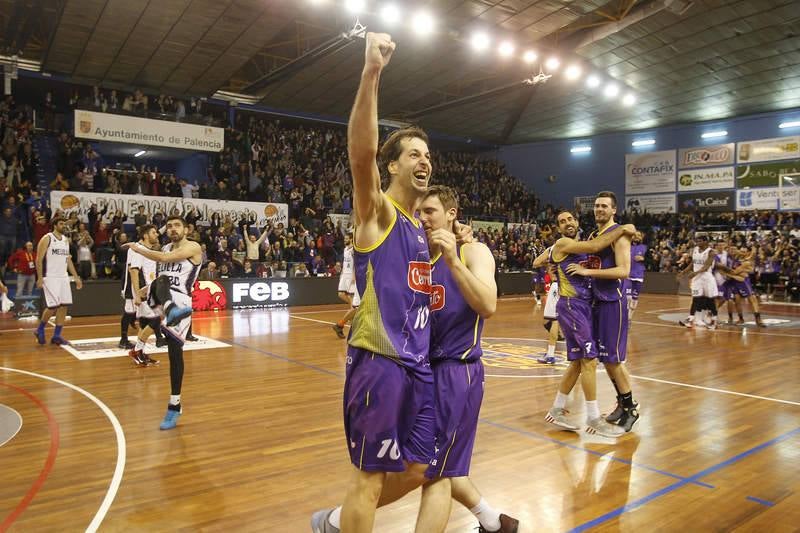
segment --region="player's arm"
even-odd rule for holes
[[[158,251],[152,250],[138,243],[127,243],[122,246],[129,248],[133,248],[138,253],[151,260],[161,263],[168,263],[180,261],[186,259],[194,259],[196,264],[198,263],[197,259],[202,257],[202,250],[199,244],[193,241],[187,241],[186,246],[167,252]]]
[[[67,257],[67,267],[68,271],[73,277],[75,281],[76,287],[78,290],[82,289],[82,284],[83,286],[82,280],[78,274],[74,266],[71,255]]]
[[[540,254],[534,259],[533,264],[533,268],[540,268],[544,266],[548,263],[549,259],[549,254],[550,248],[548,248]]]
[[[44,258],[50,243],[50,237],[46,235],[41,238],[38,244],[37,248],[36,263],[37,285],[38,288],[42,288],[43,280],[43,264]]]
[[[630,237],[637,231],[633,225],[627,224],[616,228],[599,236],[594,239],[585,241],[579,241],[567,238],[561,238],[556,242],[557,250],[560,255],[567,254],[592,254],[597,253],[610,246],[621,237],[626,236]],[[628,252],[630,249],[630,240],[628,240]]]
[[[616,266],[608,269],[588,269],[574,263],[569,265],[566,273],[590,277],[597,279],[625,279],[629,277],[630,271],[630,237],[624,236],[617,240],[614,248],[615,260]]]
[[[348,153],[353,180],[353,193],[357,221],[359,225],[376,220],[381,209],[387,202],[381,191],[380,175],[376,160],[378,152],[378,93],[381,71],[388,63],[396,45],[387,34],[379,34],[368,32],[366,36],[365,63],[355,101],[348,124]]]
[[[645,261],[645,256],[643,255],[637,255],[632,258],[637,262],[641,262],[640,263]],[[642,253],[646,253],[646,250],[645,252]]]

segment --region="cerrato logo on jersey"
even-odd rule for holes
[[[427,294],[431,294],[431,266],[430,262],[414,261],[410,261],[408,265],[408,270],[407,283],[409,288],[415,292]]]
[[[441,285],[433,285],[431,289],[430,308],[431,312],[439,311],[445,307],[446,293],[445,286]]]

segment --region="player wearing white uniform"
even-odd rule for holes
[[[686,320],[678,323],[692,329],[696,322],[694,313],[708,311],[711,316],[711,321],[706,325],[710,330],[716,329],[717,321],[717,310],[714,300],[718,295],[717,284],[713,274],[713,268],[716,256],[713,250],[709,245],[707,235],[696,236],[697,245],[693,250],[690,264],[678,275],[683,275],[693,271],[689,274],[692,297],[692,303],[689,315]]]
[[[544,326],[549,332],[547,352],[537,359],[537,362],[544,364],[556,364],[555,350],[559,337],[558,315],[556,306],[559,298],[557,278],[552,264],[548,264],[548,260],[552,247],[548,247],[534,260],[533,265],[534,269],[540,268],[546,266],[550,282],[547,292],[545,305],[543,313],[544,322]]]
[[[180,216],[170,216],[167,220],[166,231],[171,243],[166,245],[161,252],[151,250],[140,244],[126,244],[125,247],[132,247],[141,255],[157,262],[157,277],[150,287],[148,304],[163,315],[166,323],[161,326],[163,330],[168,336],[168,345],[170,365],[171,394],[166,415],[160,426],[163,431],[176,427],[178,418],[182,414],[181,393],[184,368],[183,353],[183,346],[191,324],[191,292],[202,264],[202,249],[198,243],[187,239],[187,225]]]
[[[356,285],[353,253],[353,249],[351,241],[351,234],[345,235],[345,248],[343,254],[342,270],[340,276],[338,288],[338,294],[340,299],[351,306],[351,309],[332,327],[341,340],[345,338],[344,327],[355,315],[360,303],[360,299]]]
[[[69,239],[64,233],[67,225],[66,219],[58,215],[52,219],[53,231],[42,237],[38,244],[36,261],[37,287],[43,290],[46,308],[42,314],[40,323],[34,335],[40,345],[45,344],[45,327],[51,316],[56,315],[56,324],[51,343],[56,345],[69,344],[62,336],[62,329],[66,318],[67,306],[72,305],[72,295],[68,273],[74,277],[77,289],[82,289],[82,281],[76,271],[70,254]]]
[[[139,321],[139,331],[136,344],[130,351],[129,355],[137,365],[144,366],[159,364],[157,360],[151,358],[143,352],[147,340],[154,332],[158,338],[162,340],[161,329],[161,318],[155,310],[148,303],[150,286],[157,277],[157,263],[151,259],[145,257],[133,249],[129,249],[128,254],[129,274],[131,287],[132,303]],[[150,224],[139,227],[140,239],[139,244],[151,249],[156,249],[159,244],[159,234],[156,227]]]
[[[133,257],[129,250],[125,250],[125,267],[122,276],[122,297],[124,301],[120,323],[120,329],[121,333],[118,347],[122,349],[129,350],[134,348],[134,345],[129,341],[128,334],[129,327],[135,327],[136,321],[136,311],[133,300],[130,270]]]

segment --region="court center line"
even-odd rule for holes
[[[114,472],[106,494],[98,510],[86,530],[90,533],[96,532],[113,502],[122,480],[126,459],[126,440],[121,425],[111,409],[89,392],[68,382],[49,376],[28,371],[0,366],[0,370],[28,375],[56,383],[71,389],[81,394],[93,402],[102,410],[113,426],[117,442],[117,460]]]
[[[691,476],[627,504],[578,526],[572,529],[569,533],[578,533],[588,530],[625,513],[641,507],[652,501],[683,487],[701,478],[716,472],[768,447],[772,446],[800,434],[800,427],[788,432],[738,454],[722,462],[718,463]]]
[[[662,470],[629,460],[607,455],[605,452],[601,452],[558,440],[550,437],[486,419],[487,418],[480,418],[480,422],[484,424],[529,437],[534,439],[552,443],[562,447],[584,452],[598,456],[605,460],[617,462],[683,481],[687,480],[690,478]],[[706,483],[693,480],[692,484],[712,489],[717,487]]]

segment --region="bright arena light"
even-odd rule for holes
[[[363,12],[365,8],[366,4],[365,0],[345,0],[344,4],[347,11],[354,14],[359,14]]]
[[[431,34],[435,27],[435,22],[433,17],[428,11],[419,11],[412,17],[411,24],[413,31],[418,35],[423,36]]]
[[[590,75],[592,76],[589,76],[586,83],[589,88],[594,88],[592,89],[599,87],[601,83],[601,81],[599,77],[595,75]]]
[[[499,54],[503,57],[510,57],[513,53],[515,48],[513,43],[509,41],[503,41],[499,46],[498,50]]]
[[[478,32],[472,35],[471,42],[472,49],[480,52],[485,50],[489,47],[490,43],[490,38],[486,33],[482,32]]]
[[[580,146],[575,146],[570,149],[570,152],[574,154],[587,153],[591,152],[591,146],[587,145],[578,145]]]
[[[380,13],[382,20],[389,25],[393,25],[400,21],[401,16],[399,8],[393,4],[387,4],[382,8]]]
[[[546,61],[545,65],[546,69],[550,71],[554,71],[558,69],[560,65],[560,60],[556,57],[551,57]]]
[[[575,80],[579,78],[582,74],[582,70],[580,66],[576,65],[572,65],[567,68],[565,72],[565,76],[570,80]]]
[[[630,106],[636,103],[636,96],[631,93],[627,93],[623,98],[622,103],[627,106]]]
[[[619,93],[619,87],[614,83],[609,83],[605,88],[603,94],[608,98],[612,98],[616,97]]]
[[[532,50],[528,50],[524,53],[523,57],[523,61],[526,63],[531,64],[536,61],[538,57],[537,53]]]

